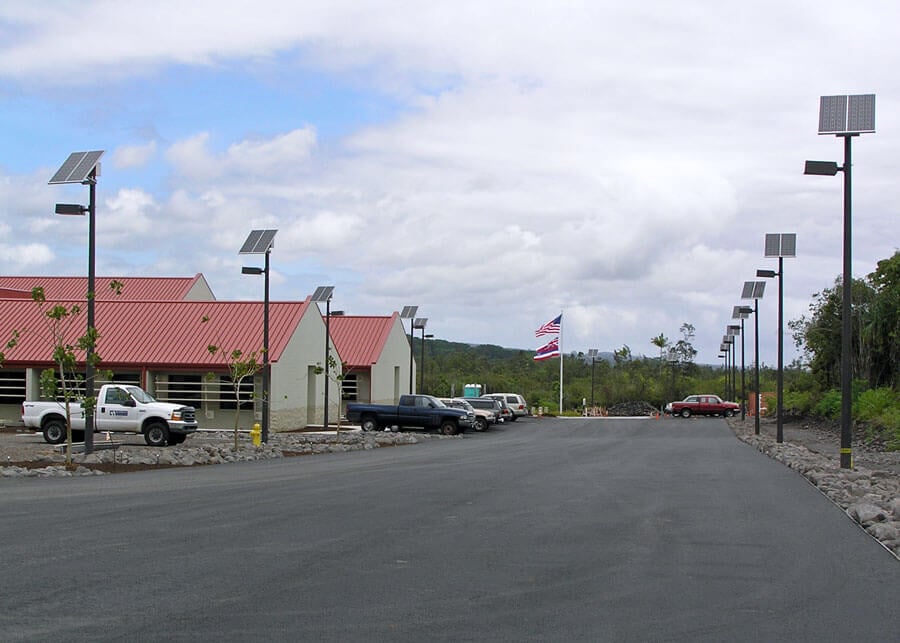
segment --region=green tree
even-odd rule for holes
[[[65,410],[67,433],[66,465],[71,467],[71,455],[73,436],[71,417],[71,404],[76,398],[77,387],[70,386],[70,382],[83,381],[83,376],[75,371],[78,363],[76,352],[84,353],[94,367],[100,362],[100,356],[95,350],[100,336],[95,327],[88,328],[84,335],[78,336],[73,345],[68,339],[74,335],[74,323],[80,320],[81,307],[77,304],[69,306],[48,303],[43,287],[34,287],[31,293],[32,299],[41,311],[44,328],[33,331],[52,347],[52,359],[56,366],[41,373],[41,388],[44,395],[53,399],[62,398]],[[82,402],[84,416],[94,412],[96,401],[93,391],[85,391]]]
[[[261,358],[264,349],[255,350],[246,355],[242,349],[236,348],[229,350],[222,347],[220,341],[219,345],[208,344],[207,349],[210,354],[219,356],[228,369],[235,400],[234,426],[233,431],[235,452],[238,448],[239,419],[241,407],[244,402],[240,394],[243,382],[247,377],[252,377],[263,369]],[[209,323],[210,317],[204,315],[200,323]],[[206,375],[208,380],[215,379],[215,373],[210,373]],[[263,391],[263,395],[268,397],[269,391]]]
[[[336,402],[337,406],[337,422],[336,433],[339,434],[341,429],[341,422],[342,384],[346,367],[346,363],[339,363],[336,358],[332,355],[330,345],[327,356],[328,362],[328,378],[330,383],[334,385],[334,394],[329,395],[329,407]],[[314,371],[316,375],[325,374],[325,369],[322,362],[317,362]]]
[[[892,257],[879,261],[875,270],[867,276],[874,293],[874,298],[867,318],[861,326],[862,340],[871,353],[870,364],[871,371],[870,383],[872,387],[885,386],[897,387],[900,383],[900,251],[896,251]]]

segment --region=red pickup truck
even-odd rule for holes
[[[736,403],[724,401],[716,395],[704,394],[706,395],[692,395],[687,397],[682,401],[669,403],[666,408],[667,412],[674,416],[678,415],[684,418],[688,418],[692,415],[721,415],[725,417],[731,417],[740,410],[740,406]]]

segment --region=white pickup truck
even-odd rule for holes
[[[148,445],[155,446],[175,445],[183,442],[189,434],[197,431],[196,413],[194,407],[159,402],[138,386],[129,385],[107,384],[100,388],[94,418],[94,431],[99,432],[129,432],[143,434]],[[45,441],[51,444],[58,444],[66,440],[66,417],[65,404],[58,402],[35,402],[25,401],[22,406],[22,420],[26,427],[38,429],[42,432]],[[81,403],[72,402],[70,408],[73,434],[77,432],[83,436],[85,423],[84,410]]]

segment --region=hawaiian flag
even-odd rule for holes
[[[540,337],[546,335],[558,334],[560,331],[562,313],[554,319],[540,326],[535,332],[536,337]]]
[[[551,341],[537,349],[536,354],[533,359],[539,361],[554,357],[558,357],[560,355],[559,344],[559,337],[551,339]]]

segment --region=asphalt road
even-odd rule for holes
[[[879,640],[897,631],[900,564],[796,473],[738,441],[722,419],[689,420],[526,419],[488,433],[364,452],[72,479],[1,480],[0,640],[108,640],[571,641],[778,641]]]

